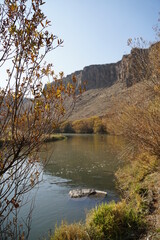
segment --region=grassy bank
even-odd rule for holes
[[[147,221],[148,217],[153,214],[155,200],[156,188],[157,184],[160,179],[158,172],[158,161],[156,157],[145,153],[137,156],[135,160],[130,162],[124,167],[118,170],[116,174],[118,186],[121,191],[122,195],[122,199],[119,203],[112,202],[108,204],[104,204],[97,207],[91,210],[86,216],[86,220],[84,224],[80,223],[77,223],[69,225],[63,222],[60,227],[56,228],[54,235],[50,236],[50,240],[73,240],[71,239],[98,240],[139,239],[147,233],[148,229],[155,228],[154,230],[158,233],[159,229],[154,226],[150,226],[149,221]]]
[[[61,134],[47,134],[46,136],[46,134],[43,136],[44,142],[52,142],[66,139],[67,137],[65,135]],[[7,144],[11,143],[11,140],[6,140],[8,141],[4,140],[6,141],[2,140],[0,140],[0,147],[3,146],[4,143]]]
[[[55,141],[64,140],[67,138],[65,135],[59,134],[52,134],[48,135],[44,135],[46,136],[43,138],[45,138],[44,142],[51,142]]]

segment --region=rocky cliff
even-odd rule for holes
[[[80,119],[89,118],[93,116],[108,116],[117,114],[121,110],[122,106],[122,101],[125,106],[125,103],[131,101],[136,103],[138,98],[143,103],[143,92],[144,88],[143,84],[143,80],[147,79],[151,73],[149,63],[149,55],[150,51],[153,47],[148,48],[150,49],[137,49],[139,48],[132,49],[131,53],[122,57],[122,60],[116,63],[97,65],[86,66],[83,70],[77,71],[69,75],[64,78],[64,82],[72,81],[72,76],[75,75],[77,79],[77,87],[84,82],[87,82],[86,91],[79,97],[77,101],[74,110],[68,120],[72,121]],[[128,93],[132,96],[132,101]]]
[[[117,81],[119,73],[119,68],[120,62],[117,63],[108,64],[98,65],[93,65],[85,67],[83,70],[79,71],[77,71],[69,75],[68,74],[66,78],[64,78],[64,81],[71,81],[73,75],[75,75],[77,79],[77,84],[79,85],[83,83],[83,82],[87,82],[87,90],[94,89],[110,87],[111,86]]]
[[[77,79],[77,84],[78,86],[84,82],[85,80],[87,83],[87,90],[93,89],[106,88],[110,87],[116,83],[117,82],[123,82],[126,87],[129,87],[145,78],[146,71],[145,71],[147,60],[148,62],[148,56],[149,50],[147,49],[142,49],[134,48],[129,55],[124,55],[121,61],[120,61],[116,63],[97,65],[91,65],[84,68],[83,70],[77,71],[71,74],[66,76],[64,79],[65,83],[72,80],[72,76],[75,75]],[[138,70],[138,75],[137,73]]]

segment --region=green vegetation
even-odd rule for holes
[[[125,201],[123,201],[117,204],[114,202],[107,204],[103,204],[89,212],[86,218],[86,224],[77,223],[69,225],[63,222],[59,228],[56,228],[54,235],[50,237],[50,240],[75,240],[73,239],[89,240],[93,239],[96,240],[100,240],[98,239],[104,240],[129,239],[137,234],[137,230],[141,231],[144,227],[144,223],[137,212],[137,211],[132,208],[129,204],[127,206]]]
[[[136,233],[144,228],[144,224],[140,216],[136,210],[131,205],[126,203],[125,201],[122,201],[118,203],[113,202],[108,204],[103,204],[90,212],[87,217],[86,222],[91,239],[95,239],[96,240],[100,239],[104,240],[121,239],[128,239],[132,236],[133,237]]]

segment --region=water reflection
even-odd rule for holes
[[[71,185],[75,186],[77,185],[82,187],[97,188],[101,190],[105,190],[107,189],[111,190],[115,189],[114,178],[114,173],[119,166],[120,163],[117,157],[117,153],[123,145],[123,141],[115,137],[104,135],[69,135],[67,141],[56,142],[48,144],[48,152],[54,151],[46,167],[45,168],[45,172],[54,176],[58,176],[65,179],[71,179],[72,181]]]
[[[32,222],[30,240],[38,239],[44,235],[47,236],[48,231],[50,228],[54,230],[55,224],[60,224],[63,219],[67,220],[68,223],[85,219],[86,211],[103,202],[109,202],[113,200],[118,201],[119,199],[119,195],[115,187],[114,177],[114,173],[121,163],[117,157],[117,154],[124,145],[123,141],[119,138],[105,135],[69,135],[67,140],[50,143],[47,143],[43,148],[47,148],[47,152],[41,152],[40,154],[41,160],[50,157],[48,164],[44,168],[44,180],[39,186],[36,197],[35,206],[32,217]],[[94,198],[70,199],[68,193],[73,188],[80,188],[82,187],[93,188],[106,191],[108,193],[106,197],[101,199]],[[24,207],[22,214],[24,217],[26,210]],[[33,197],[36,189],[34,189],[32,193]]]

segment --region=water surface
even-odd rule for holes
[[[32,196],[36,191],[36,196],[35,205],[32,216],[32,221],[30,237],[31,240],[38,239],[44,235],[46,236],[49,229],[54,229],[55,224],[59,225],[61,221],[65,219],[69,223],[81,220],[84,221],[87,211],[93,207],[103,202],[109,202],[113,200],[118,201],[119,199],[119,195],[115,187],[115,179],[114,174],[121,163],[118,158],[117,155],[122,144],[120,138],[104,135],[69,135],[67,140],[60,141],[49,143],[47,143],[47,153],[41,153],[41,159],[49,157],[48,163],[43,170],[43,179],[38,188],[34,189],[31,194]],[[93,188],[100,190],[107,191],[108,195],[104,198],[92,198],[70,199],[68,193],[70,190],[76,188]],[[24,219],[27,211],[25,207],[22,211]]]

